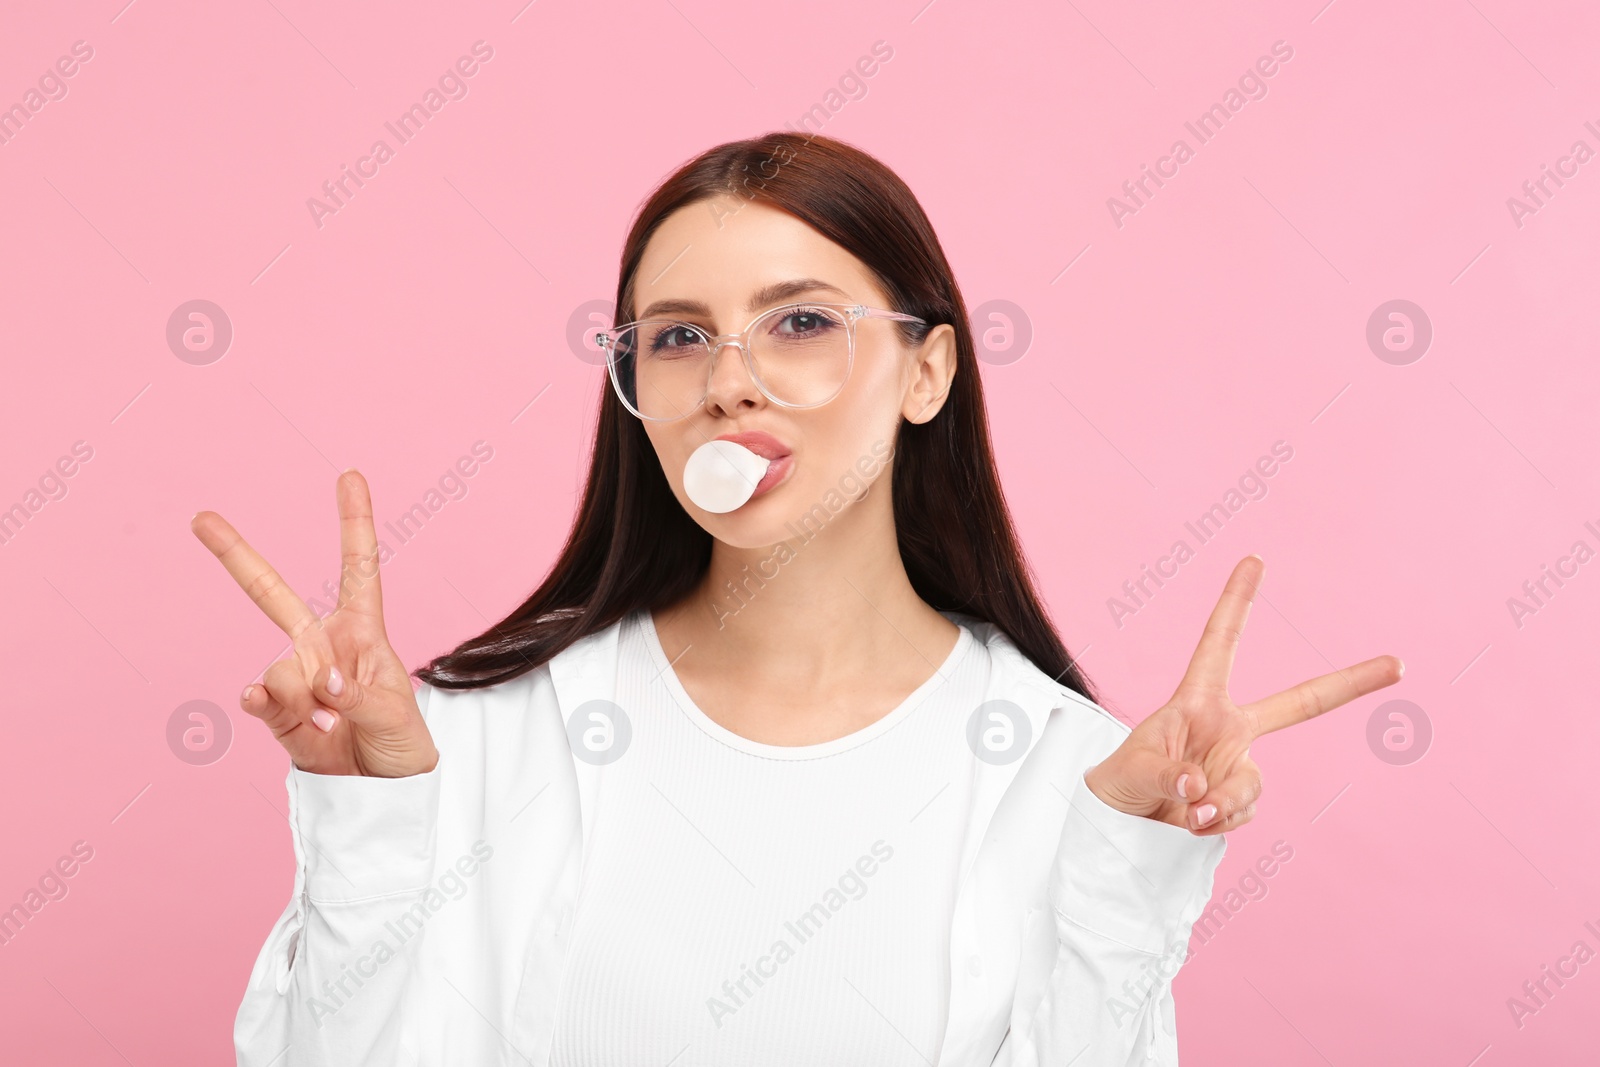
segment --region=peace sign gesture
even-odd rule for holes
[[[1086,783],[1099,799],[1118,810],[1185,827],[1198,836],[1217,835],[1251,820],[1262,787],[1260,770],[1249,756],[1249,745],[1261,735],[1308,720],[1349,701],[1399,681],[1405,666],[1396,656],[1380,656],[1310,680],[1242,707],[1234,704],[1227,689],[1235,652],[1265,565],[1259,556],[1251,555],[1235,566],[1181,682],[1169,702],[1138,725],[1109,757],[1085,773]]]
[[[262,611],[292,639],[294,653],[268,667],[261,684],[247,686],[240,698],[241,708],[264,721],[300,769],[314,773],[398,777],[427,772],[437,764],[437,750],[421,716],[406,669],[388,643],[383,621],[377,545],[369,490],[363,477],[352,467],[335,482],[341,530],[341,576],[337,608],[321,619],[287,585],[275,570],[219,514],[202,510],[191,521],[191,531],[217,558]]]

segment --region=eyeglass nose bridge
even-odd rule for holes
[[[717,364],[717,357],[722,347],[733,345],[739,352],[739,361],[752,385],[763,395],[768,395],[754,362],[753,354],[747,344],[743,333],[732,333],[707,338],[706,376],[703,385],[703,392],[699,402],[703,405],[710,394],[711,381]]]
[[[708,355],[714,356],[721,348],[727,345],[737,346],[743,354],[749,351],[746,345],[743,334],[726,334],[707,338],[707,345]]]

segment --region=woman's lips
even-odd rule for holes
[[[791,451],[783,442],[767,432],[753,430],[719,435],[716,439],[736,442],[758,456],[769,460],[768,469],[758,481],[750,499],[760,496],[771,489],[787,476],[794,463]]]
[[[766,473],[758,481],[755,489],[752,494],[751,499],[761,496],[785,478],[793,466],[793,458],[791,454],[786,454],[769,462]]]
[[[728,440],[739,444],[755,454],[771,460],[790,454],[788,446],[772,435],[764,431],[746,431],[719,435],[715,440]]]

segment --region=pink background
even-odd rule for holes
[[[1295,854],[1189,963],[1176,983],[1185,1064],[1593,1063],[1600,963],[1592,961],[1519,1029],[1505,1002],[1600,923],[1594,765],[1600,562],[1590,562],[1519,628],[1506,602],[1600,523],[1595,306],[1600,160],[1590,161],[1519,228],[1505,202],[1600,124],[1600,19],[1591,5],[1471,2],[1205,5],[707,2],[344,5],[97,0],[8,15],[0,41],[0,105],[16,101],[80,39],[94,54],[0,151],[3,202],[0,507],[19,502],[78,440],[94,454],[0,551],[7,663],[0,908],[16,903],[79,840],[94,856],[0,953],[0,1057],[11,1063],[231,1063],[231,1026],[247,973],[292,884],[281,749],[235,699],[286,644],[187,529],[195,510],[221,511],[309,598],[338,573],[333,477],[353,464],[370,479],[380,520],[409,509],[480,439],[494,455],[385,570],[391,634],[409,666],[448,648],[521,600],[550,564],[572,513],[603,373],[568,345],[574,312],[613,293],[617,253],[633,208],[662,175],[704,147],[794,122],[882,39],[894,54],[821,128],[875,153],[909,182],[937,227],[971,308],[1007,300],[1027,316],[1032,342],[982,366],[1007,492],[1061,633],[1122,715],[1139,719],[1171,693],[1229,568],[1255,550],[1268,568],[1233,674],[1242,701],[1377,654],[1398,653],[1409,667],[1400,685],[1255,745],[1267,783],[1255,823],[1231,834],[1219,895],[1282,839]],[[480,38],[495,52],[432,121],[319,229],[305,205]],[[1106,604],[1281,439],[1294,456],[1143,609],[1117,627]],[[223,359],[191,366],[167,347],[167,318],[193,298],[221,305],[235,332]],[[236,735],[222,760],[191,766],[168,748],[167,720],[192,699],[226,708]],[[1422,359],[1392,366],[1366,345],[1367,318],[1392,298],[1420,304],[1435,333]],[[1394,766],[1368,747],[1367,720],[1389,698],[1412,700],[1433,725],[1425,758]],[[1210,144],[1183,129],[1281,39],[1295,53]],[[1119,229],[1105,202],[1182,136],[1196,155]]]

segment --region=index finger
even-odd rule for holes
[[[191,521],[191,531],[221,562],[237,583],[267,616],[292,639],[321,620],[282,579],[271,565],[221,516],[212,511],[201,511]]]
[[[1218,601],[1209,618],[1199,643],[1179,688],[1217,689],[1226,690],[1234,660],[1236,649],[1264,569],[1264,561],[1258,555],[1251,555],[1240,561],[1233,570]]]
[[[1366,694],[1399,682],[1405,667],[1398,657],[1388,655],[1373,658],[1351,666],[1301,683],[1289,689],[1241,707],[1253,719],[1255,736],[1300,723]]]

